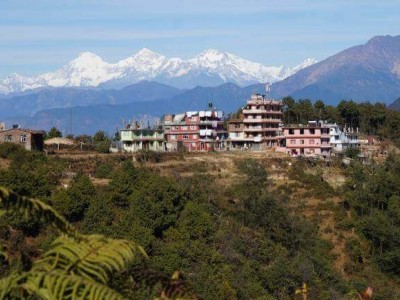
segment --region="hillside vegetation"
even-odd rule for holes
[[[144,299],[160,297],[164,282],[179,270],[182,282],[191,297],[202,299],[293,299],[297,289],[307,284],[308,299],[355,299],[357,291],[373,286],[376,299],[398,299],[400,294],[398,262],[400,255],[398,244],[400,240],[400,158],[392,154],[383,164],[362,165],[354,161],[349,167],[342,166],[340,161],[320,162],[279,157],[272,153],[169,154],[158,157],[157,162],[133,162],[133,157],[128,155],[47,157],[42,153],[28,152],[4,143],[0,148],[0,186],[10,188],[19,194],[40,199],[52,207],[84,235],[101,235],[110,240],[122,240],[142,246],[149,259],[128,260],[123,268],[113,269],[106,283],[109,288],[130,299]],[[0,217],[0,238],[6,254],[0,260],[0,278],[7,278],[16,272],[30,272],[42,255],[51,248],[59,233],[43,219],[36,219],[31,215],[10,211]]]

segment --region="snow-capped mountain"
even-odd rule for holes
[[[44,87],[89,87],[120,88],[144,80],[151,80],[183,88],[189,88],[197,85],[214,86],[226,82],[232,82],[240,85],[244,85],[262,82],[274,82],[282,80],[302,69],[317,62],[313,59],[307,59],[299,65],[292,67],[271,67],[249,61],[229,53],[211,49],[205,51],[191,59],[186,60],[178,58],[169,58],[145,48],[129,57],[116,63],[109,63],[104,61],[98,56],[89,52],[82,53],[76,58],[60,69],[54,72],[46,73],[31,77],[27,77],[16,74],[12,74],[0,80],[0,93],[6,94]]]

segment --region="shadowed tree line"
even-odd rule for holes
[[[308,99],[301,99],[297,101],[290,97],[285,97],[283,99],[284,109],[283,122],[286,124],[307,124],[309,120],[325,120],[331,123],[335,123],[349,127],[358,128],[364,134],[376,135],[398,141],[400,137],[400,112],[393,110],[387,108],[385,104],[381,103],[377,103],[373,104],[368,102],[358,103],[351,101],[342,100],[337,106],[326,105],[322,100],[318,100],[313,103]]]

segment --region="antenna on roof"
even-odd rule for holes
[[[265,86],[266,94],[266,98],[269,99],[269,95],[271,88],[271,86],[270,82],[267,82]]]

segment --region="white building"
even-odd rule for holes
[[[329,132],[331,149],[332,153],[342,153],[349,148],[358,148],[360,144],[358,137],[358,129],[354,130],[354,128],[343,128],[343,132],[337,124],[324,124],[323,126],[329,128]]]

